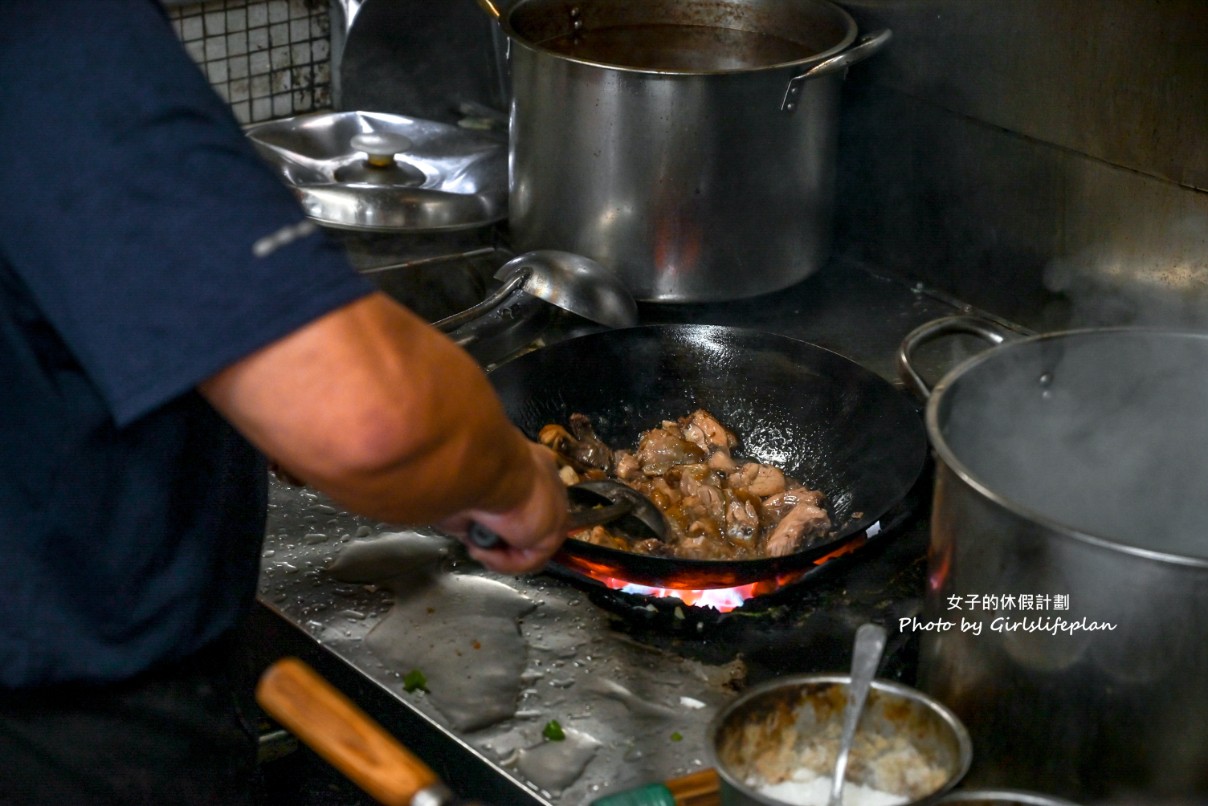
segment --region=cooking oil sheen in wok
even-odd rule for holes
[[[667,587],[711,588],[737,586],[811,568],[819,558],[854,540],[904,500],[922,471],[927,451],[925,428],[915,404],[886,380],[836,353],[803,341],[747,329],[704,325],[654,325],[612,330],[571,339],[530,352],[494,369],[489,375],[512,421],[533,440],[548,423],[565,423],[574,412],[589,417],[600,438],[609,445],[634,445],[643,431],[669,417],[705,408],[741,437],[746,456],[775,465],[809,487],[825,491],[834,529],[827,539],[785,556],[730,560],[703,560],[645,555],[568,540],[555,564],[581,571],[580,565],[640,584]]]

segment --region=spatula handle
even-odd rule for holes
[[[432,770],[400,744],[383,728],[306,664],[295,658],[285,658],[276,662],[263,673],[257,686],[256,699],[265,712],[378,801],[389,806],[410,806],[418,793],[428,790],[430,797],[425,803],[440,804],[451,803],[453,798]]]
[[[574,531],[593,526],[605,524],[633,511],[633,504],[625,499],[602,506],[580,509],[572,509],[569,516],[568,531]],[[490,549],[498,547],[503,541],[497,533],[477,522],[472,522],[467,533],[468,539],[477,547]]]

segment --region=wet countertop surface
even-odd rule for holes
[[[491,574],[467,558],[459,545],[433,532],[419,532],[351,516],[312,491],[273,483],[256,619],[262,623],[264,654],[298,654],[313,664],[421,757],[460,795],[497,803],[584,804],[599,796],[692,772],[708,764],[707,733],[712,715],[746,686],[783,674],[846,671],[851,640],[858,625],[872,619],[891,629],[883,676],[913,682],[915,637],[897,629],[898,620],[919,613],[926,574],[927,521],[931,479],[929,469],[906,501],[885,520],[885,529],[854,555],[830,562],[809,579],[730,613],[682,606],[674,600],[641,600],[572,584],[557,572],[514,578]],[[951,300],[859,265],[836,262],[790,289],[763,297],[716,304],[643,306],[642,323],[699,323],[747,327],[799,338],[829,348],[896,382],[896,352],[901,339],[918,324],[959,311]],[[954,344],[919,356],[924,374],[936,378],[960,357]],[[561,319],[546,340],[578,334],[584,324]],[[564,741],[547,741],[542,733],[552,721],[563,727]]]

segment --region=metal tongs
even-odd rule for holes
[[[622,482],[613,480],[593,480],[578,483],[567,488],[570,507],[568,532],[573,532],[596,525],[613,524],[617,533],[635,539],[653,538],[664,541],[667,533],[667,524],[660,510],[644,495]],[[497,534],[479,523],[473,523],[468,532],[468,538],[473,544],[482,548],[496,548],[502,541]]]

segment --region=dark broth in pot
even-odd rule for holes
[[[563,36],[541,42],[542,48],[557,54],[592,63],[643,70],[687,73],[744,70],[803,60],[819,50],[808,45],[768,34],[721,27],[671,24],[646,24],[608,27]]]

